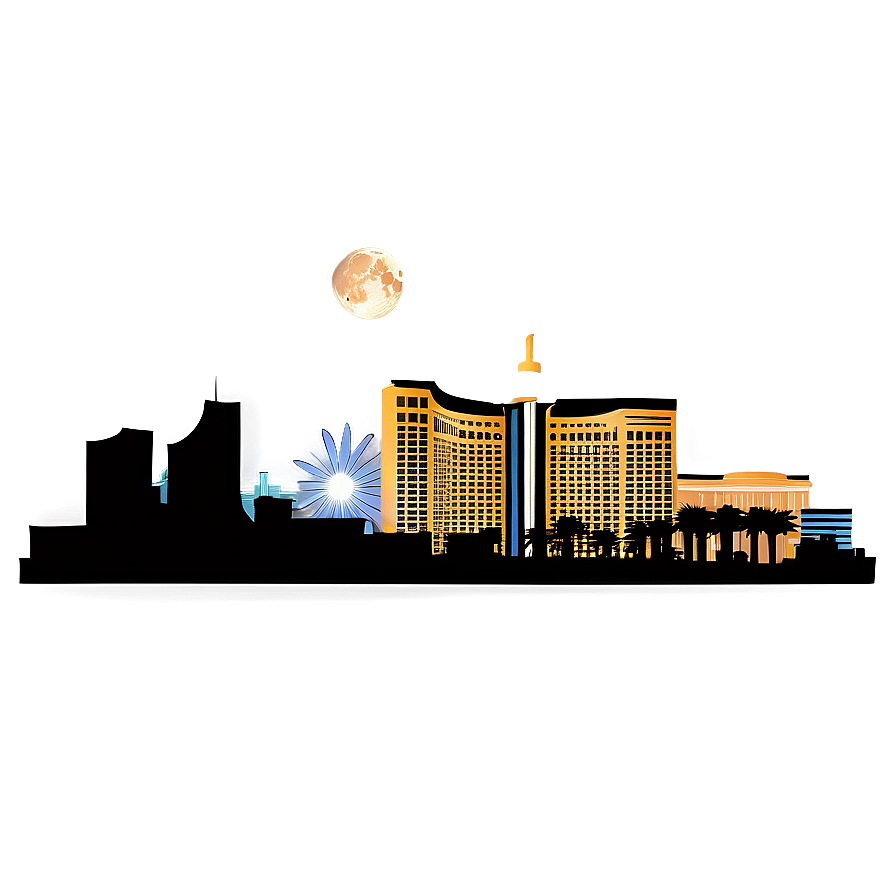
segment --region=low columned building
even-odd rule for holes
[[[799,524],[801,511],[809,506],[809,490],[812,484],[807,475],[789,475],[772,472],[738,472],[723,474],[677,474],[677,505],[688,504],[716,510],[727,503],[745,511],[752,507],[791,511]],[[797,531],[778,536],[778,558],[793,558],[801,534]],[[734,533],[734,550],[749,552],[749,540],[745,533]],[[719,535],[709,538],[708,558],[713,560],[719,545]],[[760,562],[769,562],[765,534],[760,537]],[[674,543],[675,548],[682,548],[682,533],[676,533]]]

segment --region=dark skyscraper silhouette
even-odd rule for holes
[[[202,415],[196,427],[180,441],[168,444],[168,501],[172,522],[183,527],[202,522],[202,526],[219,530],[235,529],[252,523],[243,509],[240,494],[240,405],[236,402],[205,401]]]
[[[159,497],[151,482],[153,435],[151,431],[123,428],[119,433],[106,439],[86,442],[87,481],[90,485],[86,495],[86,521],[88,526],[101,528],[122,526],[129,519],[142,519],[153,514],[159,503]]]

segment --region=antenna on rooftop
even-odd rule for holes
[[[534,334],[529,334],[526,338],[526,359],[518,364],[518,371],[529,371],[539,373],[541,372],[541,363],[533,360],[533,350]]]
[[[214,399],[216,403],[218,399],[217,396],[217,376],[215,376]]]

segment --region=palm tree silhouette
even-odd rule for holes
[[[574,541],[577,536],[585,532],[586,528],[583,522],[579,518],[565,516],[561,516],[557,520],[554,527],[554,538],[559,541],[561,546],[561,557],[569,559],[574,556]]]
[[[777,536],[798,531],[798,526],[794,525],[796,518],[793,514],[785,510],[769,510],[765,529],[767,540],[769,564],[777,564]]]
[[[647,523],[642,520],[637,520],[630,523],[628,529],[625,534],[627,544],[632,550],[636,558],[645,557],[647,540],[650,534]]]
[[[599,556],[604,558],[611,557],[620,540],[618,535],[615,530],[609,529],[596,530],[593,534],[593,541],[599,552]]]
[[[771,516],[772,512],[767,509],[758,507],[750,507],[744,517],[744,528],[750,541],[750,564],[759,563],[759,539],[760,533],[764,532],[771,523]]]
[[[653,519],[647,523],[650,540],[651,559],[657,560],[662,559],[671,559],[671,541],[675,528],[674,521],[665,519]]]
[[[744,519],[746,515],[743,510],[730,504],[725,504],[713,513],[713,523],[712,532],[720,535],[720,547],[715,559],[725,562],[733,560],[733,536],[735,532],[743,531],[746,525]]]
[[[532,547],[532,557],[541,559],[546,556],[548,546],[553,531],[533,528],[525,530],[524,539],[524,553],[527,548]]]
[[[688,504],[682,504],[677,513],[675,519],[678,530],[682,532],[684,537],[685,559],[689,560],[693,559],[693,537],[697,537],[697,559],[702,562],[707,560],[707,539],[712,531],[713,514],[707,508]]]

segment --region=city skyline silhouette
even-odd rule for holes
[[[514,455],[519,439],[501,439],[496,420],[493,430],[495,480],[508,479],[509,510],[477,526],[485,511],[480,508],[457,526],[440,529],[442,542],[436,552],[433,531],[415,524],[413,531],[372,531],[365,518],[307,518],[294,511],[293,498],[262,494],[254,498],[254,521],[246,511],[240,488],[241,403],[217,401],[217,387],[192,432],[168,447],[164,504],[151,472],[153,432],[126,428],[112,437],[87,443],[86,523],[82,526],[30,526],[31,556],[20,561],[21,583],[399,583],[606,584],[874,582],[875,559],[844,545],[842,511],[815,510],[813,536],[800,544],[794,557],[778,558],[775,545],[780,534],[797,531],[796,517],[785,510],[757,507],[742,510],[727,504],[717,511],[684,503],[667,515],[668,500],[649,519],[633,511],[625,516],[624,528],[589,523],[572,513],[556,514],[550,526],[528,520],[519,504],[523,475]],[[448,396],[432,383],[396,380],[384,390],[384,406],[398,390],[426,388],[429,394],[469,415],[495,413],[498,406]],[[619,405],[664,404],[661,400],[606,399],[557,402],[564,414],[614,412]],[[518,422],[527,397],[501,409],[510,423]],[[734,533],[745,533],[750,553],[733,549]],[[716,534],[721,538],[718,557],[708,560],[708,541]],[[609,429],[603,429],[593,455],[611,445]],[[479,428],[469,432],[471,445],[488,444]],[[419,425],[431,426],[424,413],[404,410],[397,419],[420,415]],[[760,541],[767,542],[766,561],[760,563]],[[670,444],[657,429],[657,446]],[[342,450],[351,450],[348,426]],[[342,468],[334,443],[335,472]],[[433,415],[433,430],[445,426]],[[662,400],[673,411],[675,401]],[[672,545],[680,535],[682,548]]]

